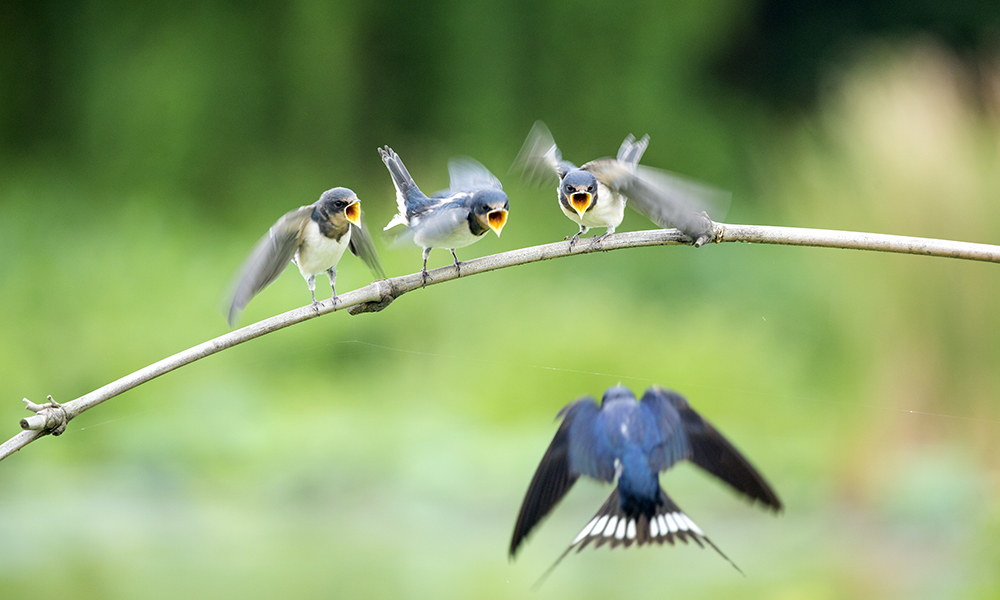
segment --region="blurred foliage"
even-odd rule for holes
[[[741,578],[716,556],[691,547],[588,551],[568,558],[540,590],[539,597],[663,596],[774,598],[994,598],[1000,590],[1000,325],[997,265],[905,256],[727,244],[713,247],[640,249],[527,265],[410,294],[377,315],[334,315],[267,336],[160,378],[77,418],[62,438],[37,442],[0,466],[0,591],[9,598],[341,597],[521,597],[604,499],[608,489],[582,481],[511,564],[504,554],[522,494],[555,428],[551,417],[568,401],[621,382],[638,391],[653,382],[678,389],[741,448],[770,480],[788,507],[778,519],[749,506],[687,465],[662,477],[665,488],[749,577]],[[337,184],[356,189],[374,230],[394,213],[393,189],[374,148],[391,144],[426,191],[445,188],[448,156],[473,155],[500,176],[511,197],[511,220],[503,235],[459,251],[460,259],[556,240],[576,229],[555,208],[552,189],[530,190],[506,172],[534,119],[546,120],[569,161],[611,155],[627,132],[653,137],[644,163],[694,176],[735,192],[728,220],[907,234],[997,243],[1000,237],[1000,74],[992,46],[996,8],[986,4],[951,10],[924,3],[874,19],[855,2],[840,10],[727,0],[694,3],[376,2],[353,5],[302,0],[289,3],[8,2],[0,6],[0,366],[0,422],[15,434],[21,398],[67,400],[226,330],[219,299],[247,250],[277,217]],[[249,304],[245,323],[305,304],[309,292],[294,269]],[[380,244],[391,275],[417,271],[420,251]],[[364,265],[346,256],[338,280],[342,292],[368,283]],[[817,98],[812,109],[788,108],[804,89]],[[720,73],[720,63],[752,78],[749,86]],[[622,230],[651,226],[630,213]],[[433,252],[434,266],[451,262],[445,251]]]

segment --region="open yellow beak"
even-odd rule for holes
[[[581,218],[592,203],[592,194],[588,192],[577,192],[570,195],[570,203],[573,208]]]
[[[345,215],[348,221],[353,224],[360,226],[360,215],[361,217],[360,201],[356,201],[349,205],[345,210]]]
[[[496,234],[499,237],[503,228],[505,225],[507,218],[508,211],[504,209],[492,211],[487,214],[487,221],[489,226]]]

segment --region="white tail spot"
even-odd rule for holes
[[[685,514],[680,515],[685,519],[691,530],[700,536],[705,537],[703,533],[697,525]]]
[[[614,533],[618,518],[616,514],[610,517],[610,518],[603,532],[604,537],[609,537]]]
[[[591,535],[597,536],[602,532],[605,525],[608,519],[608,515],[605,515],[600,517],[600,518],[595,525],[591,532]]]
[[[666,514],[664,517],[668,526],[670,531],[674,532],[678,531],[679,527],[670,514]]]
[[[673,517],[679,529],[684,530],[689,530],[685,519],[685,515],[682,513],[673,513]]]
[[[618,523],[617,528],[614,535],[615,538],[620,540],[624,538],[626,530],[626,522],[623,517]]]
[[[635,539],[637,531],[635,519],[631,519],[628,523],[626,531],[626,535],[629,540]]]
[[[661,534],[665,536],[669,533],[668,526],[662,514],[657,516],[657,520]]]
[[[659,534],[659,530],[657,520],[654,515],[650,520],[650,536],[656,538]]]
[[[572,542],[573,544],[577,543],[588,535],[598,520],[598,516],[591,520]]]

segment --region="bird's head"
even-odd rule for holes
[[[348,222],[355,225],[360,225],[361,213],[360,202],[355,193],[348,188],[338,187],[327,191],[322,194],[317,205],[317,211],[320,218],[328,220],[332,225],[339,227]]]
[[[509,209],[509,199],[503,191],[494,189],[483,189],[475,192],[472,200],[471,207],[474,215],[482,227],[493,230],[499,238],[506,223]]]
[[[596,177],[590,172],[582,170],[576,170],[567,174],[560,183],[559,193],[565,204],[582,217],[585,212],[590,209],[597,200],[598,189]]]

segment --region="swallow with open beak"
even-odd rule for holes
[[[384,278],[385,274],[370,234],[363,223],[360,202],[352,190],[340,186],[324,192],[314,204],[300,207],[282,216],[258,243],[245,262],[236,281],[228,315],[229,326],[235,326],[240,313],[254,296],[277,279],[290,262],[295,263],[308,284],[314,308],[318,304],[315,295],[315,276],[325,272],[328,276],[333,293],[333,302],[336,303],[336,267],[346,248],[363,260],[377,277]]]
[[[390,173],[396,192],[398,212],[383,229],[387,230],[399,224],[407,226],[415,244],[423,248],[423,264],[421,275],[425,285],[427,276],[427,261],[431,248],[448,248],[460,275],[460,263],[454,249],[467,246],[479,240],[491,230],[499,237],[508,217],[509,200],[497,178],[481,164],[470,158],[454,158],[449,161],[450,184],[448,189],[428,197],[417,186],[398,155],[389,146],[377,150]]]
[[[729,560],[688,516],[667,495],[659,483],[659,474],[682,460],[688,460],[726,483],[739,493],[777,512],[783,507],[772,488],[742,454],[707,421],[696,412],[680,394],[656,386],[650,387],[638,402],[630,390],[619,385],[606,390],[600,406],[589,395],[570,404],[560,411],[562,422],[532,479],[517,518],[509,550],[512,558],[528,534],[554,507],[582,475],[604,482],[618,481],[615,490],[551,568],[549,572],[573,549],[581,550],[592,542],[595,548],[608,543],[610,547],[695,541],[701,548],[705,542]]]
[[[696,247],[712,239],[714,229],[710,214],[721,219],[729,202],[730,194],[671,173],[638,165],[649,141],[648,135],[637,141],[631,134],[623,141],[616,158],[604,158],[591,161],[578,168],[574,164],[564,160],[547,127],[539,120],[534,124],[514,164],[533,180],[546,173],[555,173],[560,181],[557,190],[559,205],[563,213],[579,226],[579,232],[565,239],[571,239],[571,246],[592,227],[606,227],[606,233],[594,237],[594,245],[613,232],[623,221],[626,202],[661,227],[675,227],[690,238]]]

